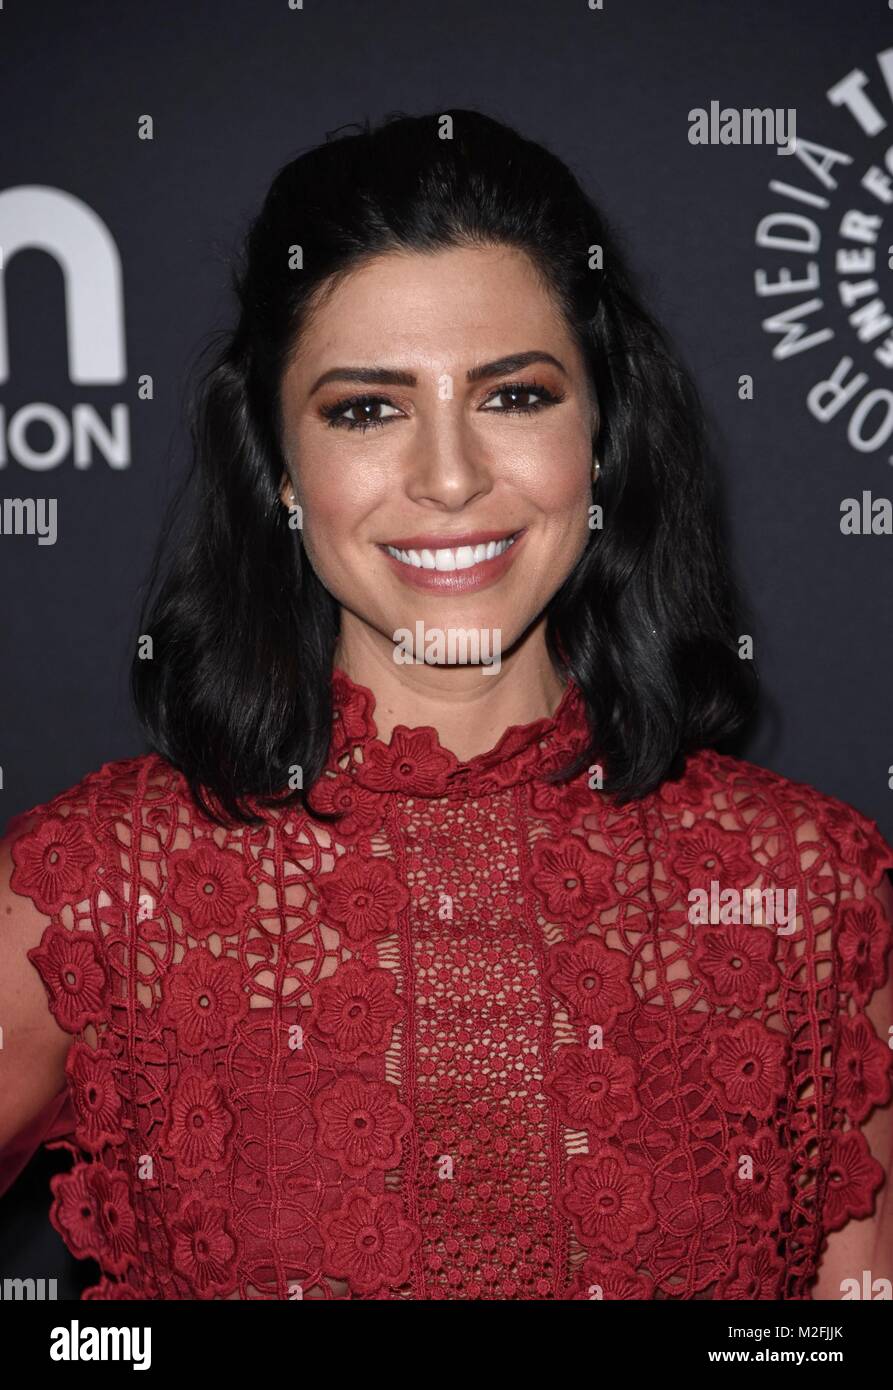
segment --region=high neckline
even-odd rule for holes
[[[349,773],[368,791],[429,798],[485,795],[525,781],[533,780],[571,762],[587,744],[590,736],[583,695],[576,683],[570,678],[553,715],[508,727],[490,749],[463,761],[442,745],[435,727],[396,725],[388,741],[379,738],[374,716],[376,701],[373,690],[352,680],[342,668],[334,666],[332,676],[333,721],[329,765],[334,770],[349,753],[351,759],[341,770]]]

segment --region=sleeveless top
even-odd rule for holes
[[[337,825],[291,807],[261,810],[262,824],[224,829],[198,811],[182,775],[156,753],[115,761],[10,824],[14,892],[30,899],[48,923],[30,956],[58,1024],[72,1035],[65,1088],[7,1159],[7,1178],[41,1140],[69,1149],[72,1167],[52,1179],[51,1221],[75,1257],[93,1257],[101,1274],[85,1299],[807,1299],[825,1235],[873,1212],[883,1173],[861,1126],[891,1095],[891,1052],[864,1011],[885,978],[893,928],[876,891],[893,855],[874,823],[844,802],[745,761],[705,749],[688,758],[683,776],[643,799],[615,806],[587,770],[563,787],[542,780],[588,744],[584,697],[572,681],[553,716],[508,729],[489,752],[460,763],[430,727],[397,727],[387,743],[377,738],[373,693],[333,670],[334,720],[327,768],[310,793],[313,807],[345,812]]]

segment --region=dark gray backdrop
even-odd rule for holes
[[[893,332],[882,320],[891,293],[886,206],[860,183],[893,143],[893,103],[877,57],[893,44],[893,17],[882,0],[752,0],[745,6],[701,0],[606,0],[600,12],[581,0],[388,0],[310,0],[299,10],[284,0],[194,0],[151,4],[7,2],[0,11],[0,246],[36,202],[2,203],[3,193],[34,185],[62,192],[102,220],[121,257],[125,379],[72,382],[66,337],[66,280],[55,258],[28,244],[2,262],[10,372],[0,384],[0,498],[56,498],[59,530],[55,546],[0,531],[0,578],[3,586],[0,822],[68,786],[102,762],[144,750],[125,687],[137,604],[166,496],[186,458],[182,410],[187,369],[210,331],[228,321],[227,259],[280,164],[346,122],[386,114],[476,106],[544,141],[569,162],[621,231],[654,309],[670,329],[705,397],[719,450],[735,558],[751,608],[767,713],[743,752],[748,757],[852,802],[893,838],[893,722],[890,715],[893,537],[839,532],[843,497],[893,497],[893,371],[882,362]],[[49,1174],[66,1161],[42,1153],[0,1204],[0,1275],[62,1277],[68,1294],[96,1277],[94,1265],[76,1266],[47,1222]],[[796,108],[798,136],[847,154],[827,188],[800,161],[764,146],[690,144],[688,112],[713,100],[729,108]],[[51,469],[26,467],[9,425],[20,409],[37,404],[54,411],[57,431],[79,413],[127,413],[130,440],[125,467],[112,467],[98,450],[88,467],[75,466],[70,448]],[[783,210],[814,218],[818,243],[811,254],[756,244],[761,219]],[[844,359],[864,378],[850,404],[824,422],[809,411],[806,394]],[[761,326],[770,315],[818,300],[801,322],[830,336],[809,349],[776,357],[779,336]],[[839,234],[851,208],[880,218],[874,271],[867,269],[865,244]],[[825,93],[858,70],[871,103],[859,119]],[[817,289],[759,297],[753,277],[805,276],[812,262]],[[826,200],[820,208],[769,189],[774,178]],[[35,456],[48,451],[53,434],[38,422],[25,435]],[[874,327],[853,325],[847,315],[876,299]],[[861,285],[849,310],[840,302],[841,279]],[[739,377],[753,377],[754,400],[739,400]],[[138,380],[153,377],[154,400],[139,400]],[[153,117],[154,140],[138,139],[138,121]],[[837,254],[862,248],[858,273]]]

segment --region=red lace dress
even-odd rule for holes
[[[262,825],[223,830],[197,812],[181,776],[156,754],[113,762],[11,824],[14,887],[49,919],[40,944],[29,952],[58,1023],[73,1035],[65,1090],[24,1140],[25,1149],[51,1137],[71,1148],[72,1168],[52,1180],[51,1221],[76,1257],[93,1256],[103,1275],[85,1298],[807,1299],[824,1235],[872,1212],[884,1174],[860,1129],[871,1111],[891,1098],[890,1052],[863,1010],[885,978],[892,927],[876,891],[893,854],[873,823],[844,803],[746,762],[705,750],[689,760],[684,777],[641,802],[613,808],[583,775],[563,789],[546,786],[542,773],[569,760],[587,738],[582,697],[571,683],[554,717],[509,729],[490,752],[460,764],[429,728],[397,728],[388,744],[376,738],[373,694],[335,670],[336,717],[328,769],[312,793],[315,805],[347,812],[335,831],[294,808],[264,811]],[[770,889],[797,911],[787,926],[748,919],[744,891]],[[740,909],[691,906],[713,883],[739,893]]]

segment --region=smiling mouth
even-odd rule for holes
[[[454,547],[422,548],[400,548],[385,544],[381,547],[395,559],[410,567],[446,573],[470,569],[499,557],[507,551],[523,532],[519,530],[503,537],[474,545],[462,545]]]

